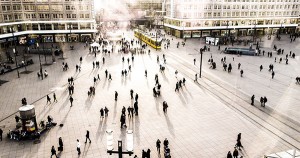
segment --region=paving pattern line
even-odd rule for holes
[[[221,92],[216,90],[216,87],[213,87],[209,85],[208,84],[204,85],[199,82],[198,86],[202,88],[204,88],[210,92],[210,93],[226,103],[227,106],[234,110],[239,112],[245,116],[273,134],[285,142],[289,144],[299,150],[299,148],[295,145],[291,143],[287,140],[285,140],[289,138],[284,138],[278,134],[282,133],[300,145],[300,141],[283,131],[279,129],[270,123],[263,119],[253,112],[238,104],[231,98],[223,94]],[[169,56],[174,60],[181,64],[180,68],[182,69],[181,73],[184,73],[185,75],[193,80],[194,79],[189,76],[194,76],[190,74],[186,74],[186,70],[181,68],[184,67],[188,69],[192,69],[187,66],[187,65],[191,65],[187,62],[183,63],[183,61],[179,61],[180,57],[176,57],[175,59],[169,55],[167,56]],[[228,90],[220,85],[214,82],[208,78],[206,77],[202,77],[208,80],[222,89],[227,91],[231,94],[243,101],[246,102],[244,99]],[[274,119],[278,121],[282,124],[294,130],[299,133],[300,133],[296,128],[294,128],[286,123],[259,109],[262,113],[263,112]],[[227,101],[224,98],[224,97],[243,108],[243,109],[247,112],[241,111],[243,110],[236,108],[238,107],[233,106]],[[249,113],[257,117],[260,121],[259,123],[259,121],[249,116],[249,115],[245,112]],[[261,122],[263,122],[270,126],[269,127],[269,128],[262,124]],[[179,67],[172,64],[171,63],[172,67],[178,68]],[[278,131],[271,130],[270,128],[276,129]],[[221,93],[221,94],[217,95],[217,93]],[[212,91],[214,90],[215,92]]]

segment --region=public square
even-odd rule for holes
[[[134,61],[132,61],[132,54],[115,51],[111,54],[99,52],[95,58],[94,53],[90,53],[88,47],[84,47],[85,43],[69,43],[61,44],[65,59],[56,58],[56,62],[43,67],[50,75],[42,80],[36,76],[39,69],[39,55],[31,54],[35,64],[26,67],[33,73],[21,74],[19,79],[16,71],[1,75],[0,79],[8,82],[0,86],[1,93],[0,98],[0,126],[3,130],[3,140],[0,144],[0,158],[15,157],[51,157],[51,146],[58,147],[58,138],[62,137],[64,144],[64,151],[58,154],[59,157],[116,157],[118,155],[108,155],[106,147],[107,141],[106,132],[109,128],[113,131],[114,141],[114,149],[117,150],[117,140],[123,140],[123,150],[126,151],[126,130],[133,130],[134,154],[130,156],[126,154],[122,157],[142,157],[142,150],[151,149],[151,157],[159,157],[156,147],[156,140],[168,139],[172,157],[179,158],[198,158],[225,157],[228,151],[233,151],[238,133],[242,133],[242,140],[243,147],[238,153],[246,158],[259,158],[269,154],[294,149],[299,150],[300,146],[299,100],[300,90],[300,85],[296,84],[295,78],[300,75],[299,58],[300,42],[298,37],[294,43],[289,43],[289,35],[282,35],[280,42],[273,35],[271,40],[267,40],[266,36],[262,37],[261,50],[272,51],[274,44],[285,50],[283,55],[278,55],[274,53],[272,59],[265,56],[241,56],[224,54],[215,46],[210,46],[211,50],[203,53],[203,63],[202,77],[194,81],[196,72],[199,76],[200,55],[198,50],[205,45],[205,41],[197,39],[187,39],[185,46],[176,47],[176,43],[184,40],[170,36],[165,37],[170,40],[170,49],[156,50],[148,46],[145,53],[134,54]],[[21,141],[11,140],[6,137],[8,131],[15,128],[16,124],[14,118],[20,106],[22,97],[26,97],[28,103],[36,106],[37,123],[51,115],[56,123],[65,125],[61,127],[57,125],[41,136],[41,142],[36,144],[31,141]],[[139,97],[139,116],[126,117],[127,128],[120,128],[120,119],[122,107],[126,107],[133,106],[134,101],[130,97],[131,88]],[[67,79],[72,76],[75,80],[74,101],[70,108]],[[283,57],[291,51],[297,55],[295,59],[289,58],[289,64],[274,62],[274,57]],[[161,93],[160,97],[154,97],[152,89],[155,85],[154,75],[158,73],[158,78],[161,85]],[[94,85],[93,78],[100,74],[100,80],[95,86],[95,97],[88,97],[89,87]],[[223,71],[221,60],[224,56],[233,66],[232,72]],[[186,83],[178,92],[174,92],[176,83],[184,78],[186,79]],[[109,110],[108,117],[101,119],[99,110],[106,106]],[[123,30],[125,40],[135,39],[132,31]],[[258,99],[262,96],[269,97],[265,108],[261,107]],[[274,64],[275,77],[271,80],[271,74],[268,70],[268,64]],[[217,68],[213,70],[207,61],[211,56],[217,64]],[[76,149],[76,139],[80,140],[82,154],[78,156]],[[90,131],[91,143],[84,143],[86,130]],[[121,71],[127,69],[130,64],[132,71],[126,76],[121,76]],[[80,64],[79,57],[83,58],[80,72],[76,72],[75,66]],[[167,102],[169,106],[166,113],[163,112],[162,105],[163,101]],[[70,70],[62,71],[62,62],[68,63]],[[245,74],[240,78],[240,71],[236,68],[239,62]],[[100,61],[100,68],[93,68],[92,61]],[[105,77],[105,69],[112,75],[112,81]],[[159,69],[159,64],[163,64],[167,68],[162,73]],[[255,95],[255,106],[250,105],[252,94]],[[52,104],[47,104],[46,94],[52,98]],[[53,103],[53,92],[57,95],[58,103]],[[113,98],[116,90],[119,94],[117,101]],[[69,45],[74,45],[75,50],[70,50]],[[221,50],[231,46],[221,45]],[[47,62],[52,63],[51,57],[47,57]],[[163,53],[166,58],[166,64],[163,63]],[[259,71],[259,65],[263,65],[263,71]],[[163,157],[163,147],[161,147],[161,157]],[[106,63],[101,62],[104,56]],[[195,57],[197,64],[192,63]],[[156,62],[159,55],[160,63]],[[140,47],[135,43],[133,47]],[[126,59],[122,63],[122,57]],[[20,72],[25,70],[21,67]],[[148,73],[146,78],[145,69]],[[129,64],[127,58],[131,59]],[[174,75],[177,69],[178,74]]]

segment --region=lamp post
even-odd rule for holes
[[[158,29],[157,31],[158,23],[158,19],[156,17],[156,45],[155,43],[156,47],[155,46],[157,52],[157,45],[158,47],[157,40],[157,33]]]
[[[70,42],[72,42],[71,33],[71,32],[73,28],[72,24],[69,24],[68,28],[70,31],[70,36],[69,34]]]
[[[228,36],[229,32],[228,26],[229,28],[229,21],[227,19],[226,24],[226,44],[227,44],[229,40]]]
[[[13,50],[13,52],[15,56],[15,60],[17,72],[18,78],[20,78],[18,67],[16,55],[16,51],[14,47]]]
[[[43,81],[43,74],[41,61],[39,49],[39,44],[37,42],[36,44],[38,51],[39,55],[40,69],[40,74]]]
[[[253,40],[253,44],[255,42],[256,30],[256,23],[254,23],[254,27]]]
[[[13,52],[15,56],[16,69],[17,69],[18,78],[20,78],[18,67],[17,60],[16,55],[17,57],[16,46],[14,33],[13,30],[14,32],[13,28],[10,28],[10,30],[12,33],[13,37],[13,41],[14,45]]]
[[[203,77],[202,76],[202,62],[203,52],[201,48],[200,49],[199,51],[200,55],[200,67],[199,78]],[[194,50],[198,52],[196,49]]]

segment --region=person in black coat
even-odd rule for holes
[[[232,158],[232,155],[230,150],[227,155],[227,158]]]
[[[235,150],[233,152],[233,158],[238,158],[239,153],[237,149],[235,147]]]
[[[91,144],[91,141],[89,137],[89,133],[88,129],[86,135],[86,140],[85,142],[86,144],[88,139]]]
[[[59,150],[57,151],[63,151],[63,142],[61,137],[59,137]]]
[[[134,104],[134,110],[136,115],[138,115],[138,104],[137,100]]]
[[[55,146],[52,146],[51,153],[51,158],[52,158],[53,155],[55,155],[56,157],[57,158],[57,156],[56,151],[54,147]]]
[[[151,150],[149,149],[148,149],[146,154],[147,156],[147,158],[150,158],[150,154]]]

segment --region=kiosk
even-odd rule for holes
[[[35,109],[34,105],[26,105],[19,108],[20,117],[22,125],[22,130],[27,132],[32,133],[38,130],[37,122],[36,121]]]

